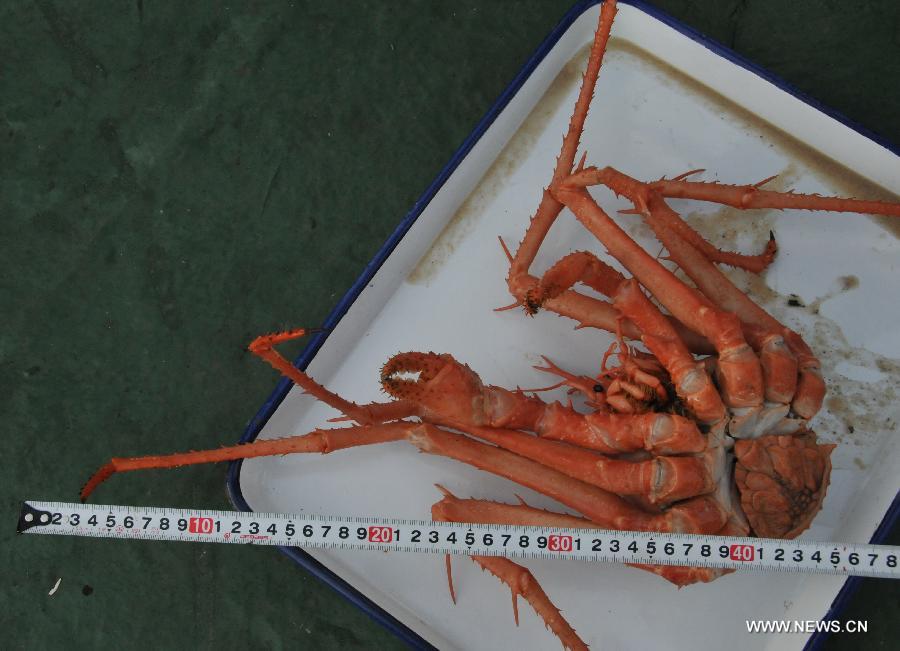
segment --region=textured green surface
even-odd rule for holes
[[[11,531],[19,499],[73,499],[89,472],[110,456],[213,446],[234,441],[275,384],[272,372],[242,350],[252,336],[287,324],[316,325],[321,320],[568,6],[571,0],[496,2],[108,2],[39,2],[0,2],[0,234],[4,268],[0,281],[0,401],[3,417],[3,466],[0,541],[0,628],[7,648],[122,646],[137,648],[351,648],[400,646],[389,634],[272,549],[14,537]],[[900,142],[900,11],[895,0],[861,3],[752,1],[695,2],[670,0],[656,4],[895,142]],[[117,477],[97,495],[102,502],[226,508],[222,466]],[[886,646],[898,636],[898,588],[872,581],[846,615],[871,621],[866,644]],[[859,638],[830,639],[831,648],[850,647]],[[61,588],[52,598],[46,594],[60,576]]]

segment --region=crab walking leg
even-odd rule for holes
[[[669,252],[670,256],[696,283],[704,299],[738,318],[745,336],[760,354],[766,400],[785,405],[793,399],[795,411],[802,415],[817,411],[824,393],[824,387],[815,357],[799,336],[789,331],[760,308],[742,292],[736,288],[710,260],[668,227],[672,221],[664,215],[675,215],[659,194],[643,184],[609,167],[603,169],[586,168],[565,181],[577,186],[600,183],[628,196]],[[729,404],[733,407],[752,407],[735,422],[744,437],[759,435],[767,424],[780,420],[787,412],[787,408],[757,409],[758,405]],[[800,341],[795,347],[787,340]],[[801,373],[798,387],[798,364]]]
[[[517,600],[520,595],[528,602],[544,622],[547,627],[560,641],[565,649],[588,651],[589,646],[577,635],[574,629],[565,619],[547,595],[529,570],[504,557],[472,555],[471,559],[483,569],[486,570],[508,586],[511,590],[514,619],[518,627],[519,621]]]
[[[719,249],[713,245],[688,224],[677,213],[673,212],[664,215],[668,227],[706,256],[710,261],[744,269],[753,273],[760,273],[766,269],[774,259],[778,249],[774,234],[770,231],[770,236],[762,253],[755,255],[748,255]],[[648,185],[665,196],[666,180],[662,180]],[[705,170],[694,170],[672,180],[676,182],[690,175]],[[775,177],[764,180],[752,187],[757,188]],[[626,212],[638,212],[636,211],[622,211]]]
[[[628,319],[622,319],[621,313],[608,303],[602,300],[582,294],[574,290],[559,286],[560,294],[545,297],[542,308],[572,319],[578,322],[577,328],[591,327],[615,333],[620,326],[623,337],[634,340],[639,340],[641,335],[640,329]],[[689,329],[672,317],[668,317],[679,336],[693,353],[704,355],[715,354],[715,349],[705,337]],[[540,281],[536,276],[527,275],[528,288],[536,287]]]
[[[546,272],[539,285],[529,293],[526,308],[537,309],[546,298],[552,298],[576,282],[583,282],[597,291],[614,298],[614,304],[621,314],[635,324],[642,331],[641,339],[674,379],[678,394],[686,400],[690,409],[705,423],[716,422],[726,417],[725,407],[712,381],[681,340],[671,320],[667,318],[642,294],[635,280],[627,281],[623,275],[588,252],[580,251],[568,255],[561,259]]]
[[[615,294],[614,303],[622,313],[636,323],[643,331],[642,340],[669,373],[675,385],[676,391],[686,402],[690,410],[704,423],[713,423],[723,420],[727,415],[725,407],[708,374],[702,364],[697,362],[677,334],[671,324],[643,293],[634,279],[621,283]]]
[[[670,256],[695,283],[705,296],[722,308],[734,313],[743,321],[754,326],[745,330],[759,352],[766,382],[766,398],[772,402],[789,403],[794,396],[797,386],[798,362],[786,344],[781,334],[785,328],[767,314],[742,292],[736,288],[720,270],[703,255],[669,228],[662,215],[675,213],[657,193],[650,193],[645,218],[662,244],[667,248]],[[756,318],[760,312],[767,318]]]
[[[530,314],[535,314],[547,299],[556,297],[565,290],[580,282],[607,296],[611,296],[625,279],[621,273],[600,260],[588,251],[577,251],[563,257],[547,270],[536,285],[525,294],[525,309]]]
[[[642,450],[660,454],[698,453],[706,449],[706,441],[692,420],[673,414],[660,413],[624,414],[597,412],[589,414],[580,414],[557,403],[553,403],[547,409],[543,419],[536,431],[541,437],[592,449],[605,454],[614,454]]]
[[[82,500],[86,499],[98,485],[115,473],[142,469],[175,467],[264,456],[315,452],[326,453],[351,447],[395,441],[405,439],[426,453],[452,458],[485,471],[504,477],[555,499],[602,525],[614,528],[654,531],[682,531],[715,532],[721,528],[726,516],[719,505],[710,497],[698,497],[679,503],[664,513],[649,514],[634,507],[617,496],[512,453],[427,424],[400,421],[396,423],[316,431],[305,435],[256,442],[212,450],[136,458],[114,458],[91,477],[81,492]]]
[[[565,649],[588,651],[588,647],[552,602],[529,570],[506,558],[502,557],[474,555],[470,558],[484,570],[486,570],[508,586],[512,594],[512,604],[515,624],[519,626],[518,597],[522,596],[542,619],[547,627],[560,641]]]
[[[666,214],[667,226],[697,249],[712,262],[720,263],[739,268],[758,274],[765,270],[774,260],[778,250],[777,243],[772,231],[762,253],[754,255],[743,254],[720,249],[714,246],[688,224],[677,214],[673,211]]]
[[[81,490],[80,499],[84,502],[100,484],[116,473],[148,469],[175,468],[187,465],[194,465],[260,457],[302,453],[327,453],[342,449],[364,445],[404,440],[408,436],[410,423],[398,422],[379,425],[326,430],[317,430],[305,435],[267,440],[258,440],[250,443],[205,450],[171,454],[124,458],[113,458],[92,475]]]
[[[560,260],[546,273],[543,280],[530,275],[525,276],[530,295],[524,295],[525,307],[535,313],[540,306],[579,322],[578,328],[591,327],[622,334],[626,338],[640,340],[640,330],[627,319],[623,319],[621,313],[607,302],[584,295],[569,288],[576,282],[583,282],[598,291],[609,296],[608,290],[615,288],[624,277],[617,271],[588,252],[578,252]],[[681,339],[693,353],[705,355],[714,354],[716,349],[702,336],[687,328],[676,319],[669,315],[669,320]],[[578,273],[571,273],[566,267],[573,262],[566,262],[567,258],[574,261],[574,265],[581,265],[589,268],[587,280],[582,280]],[[513,259],[501,237],[500,242],[509,261]],[[583,258],[593,258],[593,262]]]
[[[543,510],[529,506],[523,502],[517,506],[480,500],[458,498],[442,487],[438,486],[444,495],[443,499],[432,506],[432,518],[437,521],[466,522],[484,524],[502,524],[583,529],[601,529],[598,525],[580,517]],[[695,568],[676,566],[655,566],[639,564],[631,564],[633,566],[656,574],[680,587],[698,582],[709,582],[730,571],[711,568]]]
[[[825,197],[813,194],[769,191],[760,189],[761,184],[751,185],[731,185],[712,182],[698,182],[679,180],[661,180],[647,185],[665,197],[691,199],[723,204],[742,209],[769,208],[837,212],[848,212],[873,215],[900,216],[900,203],[864,200],[851,198]]]
[[[449,425],[472,436],[561,472],[571,477],[619,495],[637,495],[646,497],[650,503],[668,503],[712,492],[716,487],[711,465],[713,460],[704,456],[660,456],[641,461],[612,459],[587,449],[537,437],[515,430],[457,425]]]
[[[766,398],[772,402],[791,403],[796,413],[807,420],[818,412],[825,395],[825,385],[821,373],[819,361],[799,335],[776,320],[740,290],[712,263],[668,228],[658,215],[671,210],[656,193],[650,193],[648,200],[647,221],[672,258],[693,281],[706,297],[721,308],[737,315],[749,328],[745,328],[760,354],[766,381]]]
[[[382,386],[392,397],[417,405],[423,421],[454,427],[489,427],[532,431],[545,438],[560,440],[609,454],[643,450],[663,454],[695,453],[705,450],[707,442],[692,420],[672,414],[648,413],[638,415],[597,412],[583,415],[558,403],[548,404],[535,397],[530,397],[521,392],[483,384],[479,376],[467,366],[447,354],[411,352],[398,354],[389,360],[382,372]],[[415,374],[417,379],[408,379],[409,374]]]
[[[561,149],[552,178],[552,183],[556,183],[569,175],[573,168],[576,153],[598,77],[613,21],[617,11],[615,0],[606,0],[601,7],[598,24],[579,94]],[[508,281],[510,291],[520,302],[524,300],[525,294],[531,286],[527,277],[531,265],[543,241],[562,209],[562,204],[545,188],[537,210],[531,221],[511,263]]]
[[[519,625],[518,606],[518,596],[524,597],[548,628],[561,642],[566,649],[588,649],[587,645],[580,638],[572,627],[548,597],[530,571],[508,559],[498,556],[486,556],[474,555],[470,558],[483,569],[488,571],[508,586],[512,594],[512,604],[515,623]],[[476,522],[476,520],[455,520],[444,516],[439,503],[432,506],[432,517],[435,521],[458,522]],[[445,558],[448,583],[452,600],[456,603],[451,571],[451,559],[448,554]],[[438,485],[443,494],[450,496],[450,492]]]
[[[428,425],[420,425],[408,439],[424,452],[451,457],[480,469],[499,475],[548,496],[581,513],[599,525],[619,529],[650,531],[698,532],[712,533],[721,529],[727,516],[718,503],[711,497],[703,496],[680,502],[663,513],[651,514],[636,508],[617,496],[507,451],[480,443],[461,435],[453,434]]]
[[[764,389],[760,363],[743,336],[739,319],[733,315],[716,309],[693,289],[686,285],[639,246],[594,202],[584,189],[567,185],[574,177],[570,177],[565,184],[555,187],[555,193],[575,214],[578,218],[634,276],[643,285],[648,288],[676,319],[709,339],[716,349],[719,357],[718,371],[720,384],[726,404],[731,407],[756,407],[762,403]],[[632,185],[617,185],[614,190],[634,200],[641,200],[640,192],[642,184],[636,182]]]

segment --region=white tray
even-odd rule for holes
[[[411,350],[448,352],[472,366],[486,382],[510,387],[547,385],[548,377],[531,369],[543,353],[575,373],[594,373],[611,336],[596,330],[573,331],[573,322],[547,313],[529,319],[520,311],[492,312],[511,301],[505,285],[507,266],[496,236],[517,245],[549,179],[574,102],[599,10],[595,5],[574,20],[443,184],[316,353],[308,369],[316,379],[348,398],[360,402],[385,399],[377,381],[380,367],[394,353]],[[731,183],[752,182],[779,173],[772,188],[876,198],[900,192],[900,160],[897,155],[689,36],[634,7],[622,3],[582,140],[590,164],[610,164],[637,178],[652,180],[702,166],[712,171],[703,177]],[[866,216],[770,211],[743,213],[705,203],[671,202],[718,245],[750,252],[761,248],[772,228],[781,248],[776,262],[762,278],[727,272],[774,316],[803,334],[821,359],[830,389],[825,409],[813,422],[822,440],[838,442],[828,498],[805,538],[868,542],[900,488],[900,448],[891,441],[900,412],[897,405],[900,303],[897,299],[899,241],[886,226]],[[824,616],[845,581],[830,576],[736,574],[679,590],[655,576],[631,568],[560,560],[525,562],[584,640],[595,648],[775,649],[803,647],[805,635],[747,635],[746,619],[818,620]],[[394,443],[339,452],[328,456],[299,455],[244,461],[236,491],[254,510],[425,518],[440,495],[433,484],[441,483],[456,494],[512,502],[519,493],[532,505],[565,510],[553,501],[503,479]],[[442,560],[429,555],[314,551],[312,556],[422,638],[443,649],[556,648],[559,644],[527,606],[521,605],[521,627],[513,626],[508,590],[465,558],[453,560],[458,605],[450,602]],[[335,412],[293,389],[261,430],[260,439],[303,433],[324,425]],[[574,249],[603,250],[568,213],[563,213],[535,263],[537,272]],[[651,251],[660,248],[634,216],[619,219]],[[600,190],[594,194],[611,213],[627,204]],[[808,307],[788,306],[792,294]]]

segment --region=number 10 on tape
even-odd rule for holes
[[[889,546],[662,533],[435,522],[416,520],[233,512],[28,501],[23,504],[18,523],[19,533],[132,539],[257,544],[326,549],[386,550],[448,554],[491,555],[525,558],[566,558],[592,562],[638,563],[762,571],[785,571],[900,578],[900,548]]]

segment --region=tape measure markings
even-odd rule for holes
[[[799,572],[890,578],[900,578],[900,547],[877,545],[667,533],[440,522],[407,519],[181,509],[174,508],[26,501],[22,505],[17,532],[30,534],[69,535],[104,538],[292,546],[304,548],[370,550],[465,555],[495,555],[516,558],[567,558],[590,562],[632,563],[762,571]]]

